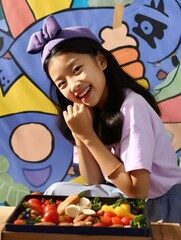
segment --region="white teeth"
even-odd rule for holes
[[[90,89],[90,86],[86,88],[83,93],[80,94],[79,97],[83,97]]]

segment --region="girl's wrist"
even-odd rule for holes
[[[125,172],[124,166],[123,162],[120,162],[108,175],[107,173],[107,177],[110,179],[116,179],[119,175],[120,173]]]

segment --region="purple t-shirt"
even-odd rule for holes
[[[176,154],[173,149],[171,144],[171,140],[168,135],[164,126],[160,118],[152,108],[146,101],[143,97],[130,90],[127,91],[127,96],[122,106],[120,111],[124,118],[123,128],[121,141],[117,144],[114,145],[115,155],[119,156],[124,163],[126,171],[130,171],[138,169],[147,169],[150,173],[150,187],[149,194],[148,198],[155,198],[160,196],[167,192],[172,186],[176,184],[181,183],[181,169],[178,167],[177,162]]]

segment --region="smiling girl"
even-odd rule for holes
[[[177,164],[177,159],[169,138],[159,116],[160,112],[152,94],[137,83],[123,71],[116,60],[110,52],[103,48],[96,36],[89,29],[82,27],[72,27],[62,29],[54,17],[50,16],[45,19],[42,31],[33,34],[30,39],[27,51],[31,53],[42,52],[42,66],[48,77],[56,87],[56,94],[59,105],[59,128],[64,137],[74,145],[78,155],[80,174],[87,184],[83,186],[64,182],[52,184],[44,194],[66,195],[87,190],[89,195],[106,196],[124,196],[130,198],[140,198],[146,200],[146,208],[149,221],[163,220],[165,222],[181,222],[181,171]]]

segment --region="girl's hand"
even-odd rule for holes
[[[94,131],[93,128],[93,119],[91,109],[84,105],[85,104],[80,104],[74,103],[74,105],[73,106],[69,105],[67,108],[67,111],[64,111],[63,114],[65,120],[68,126],[72,132],[73,136],[83,139],[89,137],[92,132]]]

